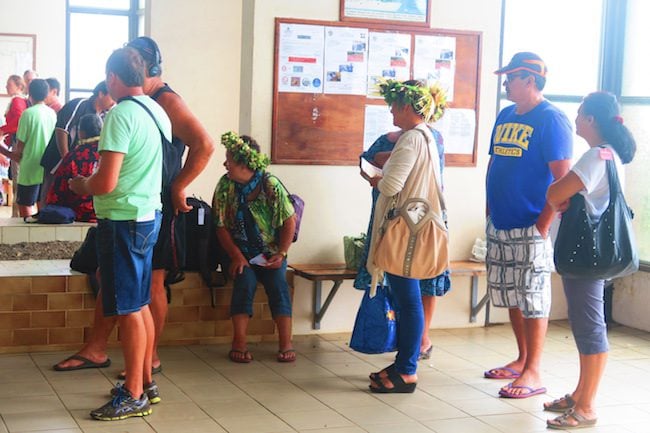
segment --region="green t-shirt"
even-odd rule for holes
[[[116,105],[106,116],[98,147],[100,154],[100,165],[102,152],[107,151],[123,153],[124,158],[120,171],[117,185],[113,191],[107,194],[94,196],[94,205],[97,217],[115,220],[133,220],[147,215],[161,208],[162,145],[158,124],[167,139],[171,140],[171,123],[165,112],[157,103],[147,96],[142,95],[133,97],[146,105],[156,118],[156,123],[142,106],[133,101],[123,101]]]
[[[258,195],[248,204],[252,215],[259,228],[262,239],[271,252],[278,252],[279,230],[287,219],[292,216],[295,212],[287,191],[275,176],[265,174],[260,182],[265,182]],[[235,190],[235,182],[224,175],[217,184],[213,199],[213,213],[214,221],[217,227],[224,227],[232,233],[236,224],[235,215],[239,206],[237,194]]]
[[[56,112],[41,102],[25,110],[20,117],[17,131],[16,138],[24,143],[23,154],[19,164],[20,168],[18,176],[18,184],[26,186],[42,184],[43,180],[44,172],[43,168],[40,164],[41,159],[47,145],[54,131],[56,123]]]

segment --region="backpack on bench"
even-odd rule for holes
[[[194,197],[187,197],[187,205],[192,206],[192,210],[185,214],[185,245],[180,245],[184,253],[184,264],[175,257],[175,269],[170,270],[165,281],[169,295],[169,285],[184,280],[184,271],[198,272],[210,291],[212,307],[215,307],[214,288],[223,286],[225,282],[227,255],[220,245],[216,235],[216,229],[213,222],[211,206],[201,199]],[[215,277],[213,273],[217,269],[221,264],[221,271]]]

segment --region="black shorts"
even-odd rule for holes
[[[39,200],[39,195],[41,184],[33,185],[23,185],[17,184],[17,191],[16,204],[23,206],[32,206]]]
[[[185,262],[185,215],[181,213],[175,217],[170,197],[163,197],[162,220],[158,237],[158,240],[153,249],[152,267],[155,271],[161,269],[168,270],[179,269],[183,267]]]

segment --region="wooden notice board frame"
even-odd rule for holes
[[[411,79],[413,74],[413,49],[416,35],[449,36],[456,38],[456,69],[454,79],[454,98],[449,108],[461,108],[474,110],[475,119],[473,148],[472,153],[459,154],[445,153],[445,166],[476,166],[480,86],[481,32],[424,28],[390,24],[324,21],[275,18],[275,46],[271,157],[274,164],[328,165],[357,165],[363,149],[365,105],[385,105],[383,99],[369,98],[365,95],[346,95],[319,93],[279,92],[279,64],[280,28],[282,24],[296,24],[367,29],[372,32],[411,34]]]

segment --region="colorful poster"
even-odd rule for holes
[[[325,27],[325,59],[324,64],[325,74],[324,93],[335,94],[343,94],[366,95],[367,78],[368,30],[361,28]]]
[[[395,33],[388,33],[370,32],[368,71],[368,84],[367,95],[370,97],[379,97],[376,84],[379,78],[394,79],[402,81],[410,78],[411,37],[409,34]]]
[[[414,62],[414,79],[423,79],[429,82],[438,82],[447,92],[447,97],[448,101],[453,101],[454,91],[454,80],[456,65],[456,37],[415,35]]]
[[[343,13],[343,18],[365,18],[396,21],[403,21],[421,23],[427,22],[427,0],[345,0],[345,6]]]
[[[278,92],[318,93],[322,93],[323,87],[324,30],[324,26],[282,23],[278,35],[280,40],[278,58]]]

